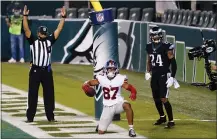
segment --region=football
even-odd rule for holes
[[[96,94],[95,89],[94,89],[91,87],[90,86],[86,92],[85,92],[88,97],[92,97]]]
[[[92,87],[84,85],[82,87],[85,93],[88,97],[92,97],[97,93],[95,91]]]

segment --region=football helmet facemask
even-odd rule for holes
[[[162,29],[157,26],[153,27],[151,30],[150,28],[149,34],[151,42],[155,43],[156,44],[160,43],[163,39],[163,36]]]
[[[114,60],[110,60],[106,62],[104,69],[105,74],[107,75],[108,79],[113,79],[119,72],[118,66],[116,62]]]

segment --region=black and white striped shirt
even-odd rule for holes
[[[30,51],[32,60],[32,64],[40,67],[45,67],[50,65],[51,64],[51,60],[52,46],[53,45],[55,41],[54,34],[49,35],[46,39],[36,39],[32,34],[32,32],[30,38],[27,38],[28,41],[30,45]]]

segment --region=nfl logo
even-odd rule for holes
[[[99,13],[97,14],[96,15],[97,21],[100,22],[104,21],[104,14],[103,13]]]

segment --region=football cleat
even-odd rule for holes
[[[134,129],[130,129],[129,132],[129,136],[132,137],[136,137],[136,133],[135,133]]]
[[[24,122],[28,123],[32,123],[34,121],[32,120],[27,120]]]
[[[169,121],[165,127],[167,129],[169,129],[175,126],[175,122],[171,122]]]
[[[166,116],[162,117],[159,117],[161,118],[157,120],[154,124],[155,125],[160,125],[166,122],[167,120],[166,121]]]
[[[51,122],[57,122],[57,120],[53,119],[47,121]]]

